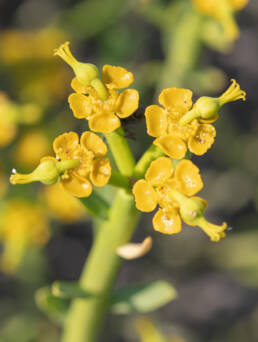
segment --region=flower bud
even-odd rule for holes
[[[56,184],[59,180],[60,174],[71,169],[78,167],[80,163],[79,159],[71,160],[67,160],[58,162],[55,158],[47,157],[42,159],[41,163],[38,166],[32,173],[27,174],[23,174],[17,173],[14,169],[14,174],[10,178],[10,182],[13,184],[24,184],[33,182],[38,181],[46,185]]]
[[[97,92],[101,100],[107,100],[107,92],[105,86],[99,78],[99,71],[97,67],[93,64],[87,63],[82,63],[76,60],[72,54],[69,48],[69,42],[66,42],[59,47],[59,48],[54,50],[54,55],[62,58],[67,64],[71,66],[79,82],[86,86],[92,86]]]

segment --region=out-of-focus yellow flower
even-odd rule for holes
[[[32,124],[36,122],[41,118],[42,112],[38,106],[34,104],[29,104],[19,105],[11,101],[7,96],[7,95],[0,91],[0,146],[5,146],[9,144],[15,137],[17,133],[17,124],[19,123],[28,124]]]
[[[58,183],[44,188],[44,193],[43,193],[46,204],[52,215],[57,219],[64,222],[75,222],[81,219],[85,216],[85,209],[79,200],[75,198],[68,192],[64,189],[60,183]]]
[[[193,153],[197,155],[203,155],[213,145],[216,134],[216,130],[210,123],[216,121],[218,117],[217,111],[226,103],[241,99],[245,100],[245,91],[244,93],[234,79],[232,84],[219,98],[205,97],[198,98],[192,109],[192,93],[189,89],[175,88],[168,88],[163,90],[159,97],[159,102],[164,108],[157,105],[152,105],[146,108],[145,112],[147,129],[148,134],[156,138],[154,144],[161,148],[164,153],[174,159],[183,159],[188,148]]]
[[[192,0],[193,3],[196,9],[202,13],[213,18],[219,22],[222,26],[226,35],[229,40],[235,40],[239,35],[239,30],[236,22],[234,16],[234,12],[243,9],[247,4],[249,0]]]
[[[0,53],[0,59],[9,69],[13,82],[13,86],[17,88],[17,92],[21,101],[27,102],[34,101],[42,106],[47,106],[50,104],[55,104],[64,98],[68,93],[69,88],[68,81],[71,76],[70,72],[61,67],[59,63],[52,58],[52,50],[62,42],[67,34],[60,29],[52,28],[46,28],[41,30],[5,30],[0,35],[1,48]]]
[[[53,146],[57,158],[49,157],[43,157],[38,167],[31,173],[26,175],[15,173],[10,177],[11,184],[23,184],[38,181],[49,185],[57,183],[59,180],[66,190],[76,197],[86,197],[90,196],[92,189],[91,181],[96,187],[101,187],[107,184],[111,175],[111,166],[108,158],[104,158],[107,152],[107,147],[101,138],[92,132],[87,131],[82,134],[80,141],[78,135],[74,132],[65,133],[57,137],[54,141]]]
[[[38,246],[42,246],[48,241],[50,234],[48,222],[44,211],[40,206],[17,199],[13,199],[5,203],[1,217],[0,228],[0,238],[3,245],[3,252],[1,256],[1,268],[7,272],[14,272],[19,265],[21,260],[23,257],[27,247],[31,245]]]
[[[40,131],[36,130],[37,131],[31,131],[26,134],[22,136],[18,143],[15,147],[15,159],[18,164],[28,167],[35,167],[37,164],[39,159],[46,155],[50,153],[51,146],[48,139],[46,135]]]
[[[5,64],[10,64],[22,62],[34,59],[51,59],[52,57],[51,51],[58,45],[63,41],[66,34],[62,31],[55,28],[49,28],[41,30],[34,31],[24,30],[15,30],[17,29],[7,30],[3,31],[0,36],[1,46],[0,57]]]
[[[198,226],[209,236],[212,241],[216,241],[225,236],[224,231],[226,228],[226,224],[219,226],[214,225],[206,221],[203,215],[207,205],[205,201],[197,197],[191,197],[202,189],[203,183],[199,173],[199,169],[189,160],[181,160],[173,171],[172,161],[166,157],[160,157],[151,163],[145,174],[145,179],[138,180],[133,187],[133,193],[135,197],[136,206],[140,211],[147,212],[153,211],[158,204],[160,207],[153,218],[153,225],[155,230],[165,234],[175,234],[181,232],[181,220],[192,226]]]
[[[7,178],[1,169],[0,170],[0,199],[3,198],[6,192],[8,187],[8,183]]]
[[[73,69],[76,75],[71,84],[76,93],[70,94],[68,101],[75,117],[79,119],[85,119],[89,120],[89,126],[92,131],[104,133],[110,133],[121,126],[120,119],[126,118],[133,114],[138,107],[139,103],[139,95],[137,90],[133,89],[127,89],[119,93],[117,90],[127,88],[133,82],[134,78],[132,73],[121,67],[106,65],[103,67],[101,81],[99,78],[99,72],[95,65],[87,63],[79,63],[72,55],[67,42],[54,52],[54,53],[64,59]]]

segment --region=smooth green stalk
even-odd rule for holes
[[[145,173],[149,166],[151,162],[164,154],[161,149],[153,144],[152,144],[143,155],[136,165],[134,171],[134,177],[139,178],[143,178],[145,174]]]
[[[65,326],[62,342],[95,342],[101,329],[102,324],[109,307],[109,302],[112,288],[121,263],[121,258],[117,256],[116,251],[117,247],[122,245],[129,241],[134,231],[139,218],[139,212],[136,210],[133,197],[127,194],[123,190],[119,190],[117,194],[110,213],[110,218],[99,227],[99,231],[94,242],[92,249],[85,265],[80,280],[80,288],[98,295],[95,297],[83,300],[78,298],[72,302]]]
[[[93,216],[102,220],[107,220],[108,218],[110,206],[104,199],[104,198],[94,191],[93,191],[91,195],[91,196],[84,198],[79,198],[80,202],[84,205],[87,212]]]
[[[106,138],[111,151],[117,166],[120,172],[125,175],[130,176],[134,173],[133,172],[135,165],[135,160],[128,143],[124,135],[123,129],[120,126],[120,128],[113,132],[105,135]]]
[[[111,176],[109,180],[109,184],[119,188],[122,188],[128,191],[130,190],[130,177],[123,175],[120,173],[114,170],[112,170]]]
[[[200,56],[202,44],[201,38],[202,32],[202,16],[200,15],[190,7],[184,9],[183,13],[179,17],[178,21],[174,25],[168,29],[163,31],[164,46],[166,58],[163,73],[158,88],[159,93],[163,89],[169,87],[181,87],[185,86],[185,81],[189,73],[195,68]]]

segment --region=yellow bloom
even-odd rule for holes
[[[226,103],[241,99],[245,100],[246,93],[241,90],[235,80],[232,80],[232,84],[219,98],[205,97],[200,97],[192,107],[192,92],[186,89],[170,88],[163,90],[159,97],[159,102],[163,107],[156,105],[152,105],[146,108],[145,112],[147,129],[148,134],[156,138],[154,142],[164,153],[174,159],[183,159],[188,148],[193,153],[197,155],[203,155],[213,145],[216,134],[216,130],[211,123],[217,120],[218,116],[217,111]]]
[[[193,154],[202,155],[212,146],[216,133],[215,128],[209,124],[198,123],[197,119],[185,126],[179,125],[179,120],[189,111],[192,106],[192,93],[190,90],[177,88],[169,88],[162,91],[159,97],[159,102],[163,107],[156,105],[147,106],[145,113],[147,129],[148,134],[156,138],[154,142],[164,153],[174,159],[183,159],[188,148]]]
[[[202,13],[215,19],[221,24],[224,29],[224,31],[229,40],[235,40],[239,34],[239,30],[236,22],[234,16],[234,12],[243,9],[247,4],[249,0],[192,0],[194,5],[196,9]]]
[[[15,137],[17,133],[17,124],[19,123],[28,124],[32,124],[38,121],[42,115],[42,111],[37,105],[31,104],[18,105],[10,100],[4,92],[0,92],[0,146],[5,146],[12,142]]]
[[[50,233],[48,224],[44,210],[39,206],[34,204],[28,203],[22,200],[14,199],[16,200],[10,200],[5,206],[2,213],[2,218],[0,228],[0,237],[3,244],[3,253],[1,257],[1,267],[4,271],[9,272],[15,271],[24,255],[26,248],[31,245],[41,246],[47,242],[50,236]]]
[[[202,189],[203,183],[199,173],[199,169],[189,160],[183,160],[179,162],[174,171],[171,159],[164,157],[160,157],[151,163],[145,174],[145,179],[141,179],[136,182],[133,187],[133,193],[135,197],[136,206],[140,211],[147,212],[152,212],[159,204],[159,208],[153,218],[153,225],[155,230],[165,234],[175,234],[181,232],[181,220],[193,226],[199,226],[210,237],[212,241],[216,241],[225,236],[224,231],[226,228],[226,224],[219,226],[213,225],[205,220],[203,216],[204,211],[207,205],[205,201],[196,197],[191,197]]]
[[[123,68],[109,65],[105,65],[102,70],[102,76],[100,81],[98,69],[94,65],[87,63],[79,63],[72,55],[67,42],[54,52],[54,53],[64,59],[74,70],[76,77],[72,81],[71,85],[75,92],[69,96],[68,101],[75,117],[79,119],[85,119],[89,120],[89,126],[92,131],[104,133],[110,133],[121,126],[120,119],[126,118],[133,114],[138,107],[139,103],[139,96],[138,91],[131,89],[127,89],[119,93],[117,90],[127,88],[133,82],[134,78],[132,73]]]
[[[48,59],[48,61],[52,57],[50,52],[56,46],[62,42],[65,36],[64,32],[55,28],[47,28],[49,29],[37,30],[38,31],[15,30],[15,29],[3,31],[0,36],[1,42],[0,58],[7,64],[18,63],[34,59],[42,59],[40,60]]]
[[[83,218],[85,214],[85,210],[83,206],[80,201],[75,198],[68,192],[62,187],[60,183],[58,183],[44,188],[44,192],[43,194],[47,207],[50,211],[53,216],[59,220],[65,222],[75,222]]]
[[[53,147],[57,158],[49,157],[42,158],[39,165],[31,174],[25,175],[14,173],[10,178],[11,184],[22,184],[36,181],[40,181],[44,184],[55,184],[60,180],[61,184],[73,195],[77,197],[86,197],[90,196],[92,189],[91,181],[96,187],[102,187],[108,183],[111,173],[110,163],[108,158],[103,158],[107,152],[107,148],[102,139],[92,132],[87,131],[82,134],[79,143],[79,136],[74,132],[65,133],[54,139]]]

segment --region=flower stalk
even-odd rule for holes
[[[88,341],[95,342],[98,336],[106,314],[108,310],[111,291],[121,263],[121,259],[116,253],[117,248],[129,241],[136,227],[139,217],[139,212],[136,210],[133,196],[126,194],[123,190],[119,190],[110,211],[109,220],[105,221],[98,229],[98,233],[84,267],[80,280],[80,284],[81,288],[96,294],[96,296],[85,300],[79,299],[75,299],[72,303],[66,322],[62,339],[62,342],[72,342],[70,341],[83,342]]]

